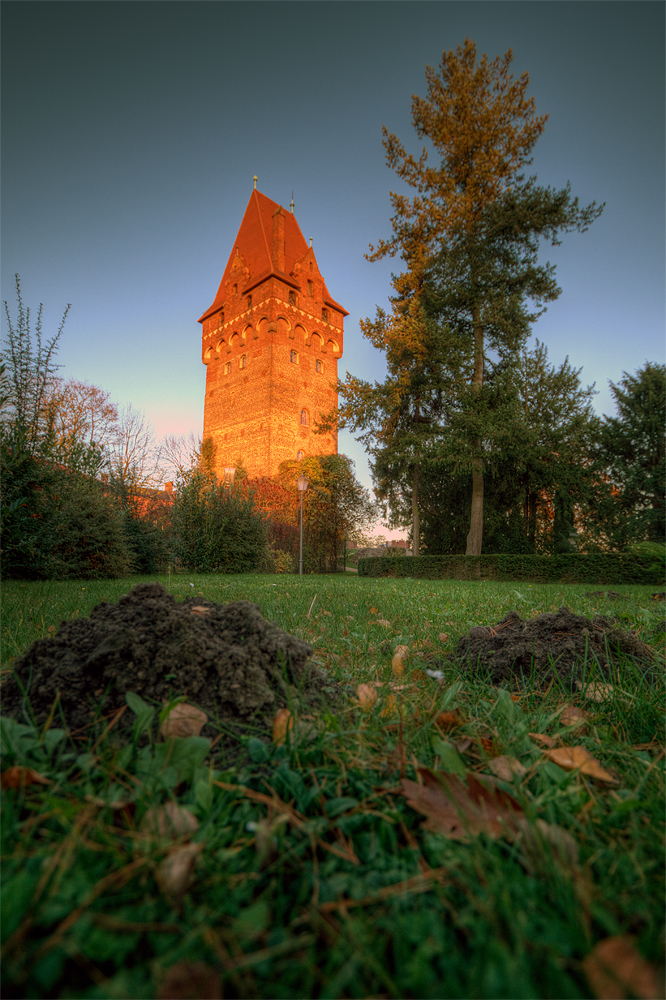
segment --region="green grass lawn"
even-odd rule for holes
[[[159,578],[178,600],[193,594],[211,601],[251,600],[267,618],[314,645],[314,659],[344,686],[339,703],[316,718],[296,719],[289,740],[281,746],[251,730],[239,742],[222,728],[215,742],[199,737],[152,743],[149,712],[138,707],[133,737],[120,741],[104,719],[85,733],[70,733],[56,712],[42,732],[4,721],[2,767],[28,766],[50,781],[2,791],[4,992],[8,997],[212,997],[217,976],[225,997],[591,997],[589,955],[602,940],[629,934],[638,955],[657,968],[663,956],[664,685],[638,676],[630,663],[622,666],[607,700],[597,703],[563,690],[499,690],[470,677],[464,679],[442,657],[472,625],[495,623],[514,607],[526,618],[565,605],[580,615],[609,614],[640,634],[657,652],[664,605],[650,599],[654,587],[615,587],[630,599],[615,602],[585,597],[588,586],[375,579],[347,576],[176,576]],[[514,798],[526,819],[519,835],[471,835],[463,842],[422,826],[426,817],[409,806],[400,779],[416,780],[419,767],[459,777],[493,774],[493,759],[515,757],[525,770],[495,786]],[[141,578],[122,581],[2,584],[2,665],[72,617],[87,617],[98,601],[115,601]],[[558,766],[532,734],[586,749],[613,780],[603,781]],[[355,692],[359,683],[377,683],[377,702],[364,710]],[[392,674],[392,652],[399,643],[411,650],[400,677]],[[562,703],[586,710],[588,718],[570,726],[562,720]],[[190,980],[181,992],[163,981],[174,967]],[[170,814],[177,829],[159,829],[168,802],[187,812]],[[423,672],[432,667],[447,673],[442,684]],[[195,977],[213,977],[198,989]]]

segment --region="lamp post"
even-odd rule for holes
[[[297,486],[300,496],[300,548],[299,571],[299,575],[303,576],[303,497],[309,485],[308,480],[305,475],[301,474],[298,478],[297,482]]]

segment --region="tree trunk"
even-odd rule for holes
[[[470,523],[470,528],[467,539],[466,555],[480,556],[482,548],[484,487],[483,480],[483,464],[482,457],[473,459],[472,468],[472,497]],[[480,308],[476,305],[472,311],[475,347],[474,366],[472,381],[472,389],[474,393],[480,393],[483,384],[484,366],[484,345],[483,328],[480,321]],[[481,442],[477,439],[472,445],[477,452],[481,449]]]
[[[413,556],[417,557],[420,553],[420,520],[418,506],[418,494],[419,468],[418,464],[414,466],[413,477],[412,507],[413,525]]]

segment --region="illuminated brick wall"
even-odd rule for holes
[[[203,439],[211,437],[215,443],[218,476],[240,459],[251,476],[275,475],[281,462],[303,456],[337,453],[337,434],[315,435],[312,431],[313,422],[337,405],[337,364],[343,349],[343,322],[347,311],[330,297],[311,247],[307,245],[293,215],[255,190],[249,203],[214,302],[202,317],[202,359],[207,368]]]

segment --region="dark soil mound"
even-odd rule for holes
[[[105,714],[125,704],[125,693],[131,690],[152,703],[184,694],[212,717],[241,720],[273,712],[293,695],[309,700],[325,694],[326,674],[308,662],[313,647],[264,620],[257,605],[243,601],[221,605],[189,598],[179,603],[158,583],[138,584],[115,604],[101,603],[94,608],[89,619],[63,621],[55,637],[38,640],[12,666],[27,693],[38,724],[44,722],[59,690],[65,718],[72,730],[89,724],[93,707],[102,703]],[[22,692],[14,677],[9,677],[2,686],[2,712],[16,718],[22,717]]]
[[[612,682],[616,681],[612,665],[628,658],[645,671],[655,664],[655,653],[631,632],[616,628],[613,618],[598,616],[592,620],[572,613],[565,605],[556,612],[542,614],[531,620],[522,620],[517,611],[511,611],[494,627],[474,627],[459,640],[457,651],[451,658],[468,669],[481,668],[488,672],[492,681],[497,683],[523,676],[534,676],[538,683],[547,682],[556,672],[565,682],[583,678],[583,666],[597,664],[598,672]]]

